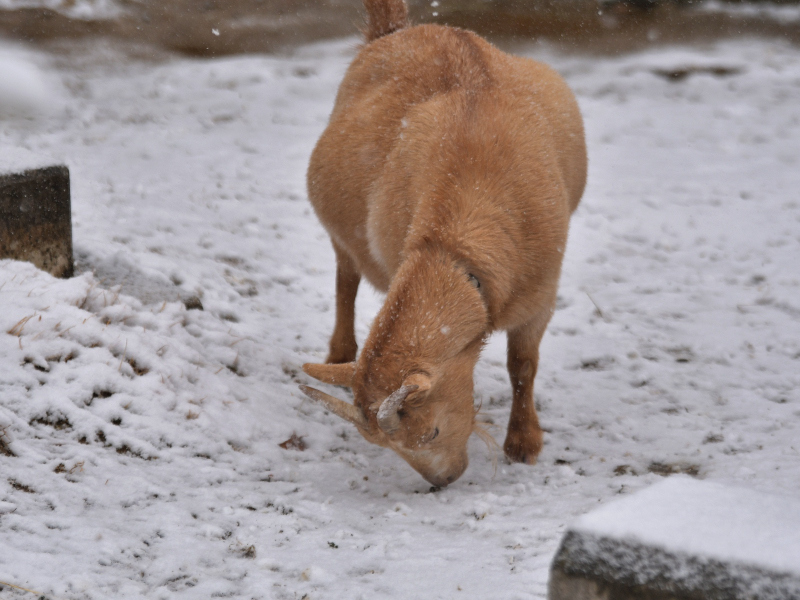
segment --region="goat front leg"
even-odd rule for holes
[[[508,369],[512,386],[513,396],[511,412],[506,439],[504,443],[504,451],[509,460],[534,465],[544,442],[535,407],[533,391],[533,385],[538,365],[539,345],[550,316],[549,312],[540,318],[508,332]]]
[[[329,353],[326,362],[330,364],[349,363],[355,360],[357,349],[354,320],[355,316],[355,301],[361,277],[349,255],[334,244],[337,263],[336,284],[336,310],[334,330],[330,340]]]

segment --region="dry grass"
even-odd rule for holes
[[[6,332],[10,335],[18,337],[21,337],[24,328],[28,321],[39,314],[35,312],[34,314],[28,316],[23,318],[19,321],[10,329]]]
[[[7,426],[3,427],[0,427],[0,454],[12,457],[16,456],[11,449],[10,444],[10,438],[6,432]]]
[[[37,596],[37,600],[58,600],[57,598],[20,586],[3,581],[0,581],[0,591],[2,591],[2,587],[6,586],[13,589],[22,591]]]
[[[480,411],[480,405],[476,410],[475,416],[476,418],[473,424],[473,431],[486,445],[491,455],[494,473],[496,474],[498,460],[498,456],[502,454],[502,450],[492,434],[489,431],[490,428],[498,428],[495,424],[477,420],[478,417],[484,415]]]

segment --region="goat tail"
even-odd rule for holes
[[[408,26],[408,10],[405,0],[362,0],[367,13],[367,25],[364,33],[367,43]]]

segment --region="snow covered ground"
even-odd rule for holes
[[[708,0],[698,6],[696,10],[703,12],[712,12],[728,14],[732,16],[741,17],[756,17],[764,19],[770,19],[782,23],[792,23],[800,21],[800,7],[791,4],[787,5],[773,2],[743,3],[740,4],[723,2],[719,0]]]
[[[0,0],[0,10],[16,10],[26,8],[43,8],[58,12],[74,19],[91,20],[99,20],[116,18],[124,12],[124,7],[137,1],[131,0],[122,3],[117,0]]]
[[[60,57],[14,47],[1,49],[33,83],[26,92],[48,106],[0,121],[0,142],[52,156],[71,167],[77,277],[58,281],[24,263],[0,260],[0,580],[60,599],[545,598],[548,567],[567,523],[609,499],[648,486],[672,471],[790,496],[800,493],[800,49],[776,41],[730,41],[702,47],[662,49],[617,58],[566,56],[535,45],[518,50],[555,65],[575,89],[586,120],[591,165],[588,190],[573,220],[557,312],[544,339],[536,394],[547,441],[538,466],[510,465],[474,438],[467,473],[451,487],[435,492],[395,454],[366,443],[351,426],[306,399],[297,389],[302,362],[323,360],[333,321],[334,260],[327,238],[311,211],[304,192],[305,163],[331,109],[336,87],[353,53],[355,39],[307,46],[288,56],[248,56],[215,60],[124,61],[103,45]],[[476,370],[476,397],[501,444],[510,403],[503,335],[494,336]],[[382,299],[364,285],[357,304],[358,337],[362,340]],[[31,597],[28,593],[3,587],[4,598]],[[304,448],[279,446],[294,435]]]

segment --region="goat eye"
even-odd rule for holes
[[[432,441],[439,435],[439,431],[438,427],[436,428],[435,428],[433,433],[431,437],[430,437],[428,441]]]
[[[479,281],[477,277],[472,274],[468,274],[468,278],[470,282],[476,289],[480,289],[481,286]]]

